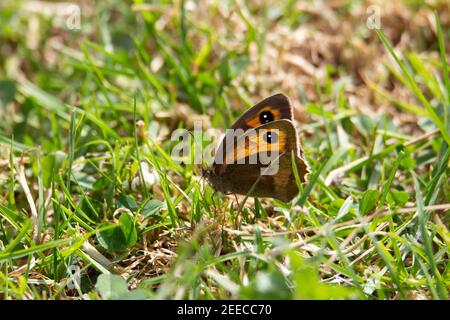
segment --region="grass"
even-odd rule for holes
[[[338,11],[325,4],[320,8],[293,1],[260,4],[252,3],[207,1],[201,11],[199,3],[162,1],[151,5],[138,1],[107,0],[93,7],[82,2],[80,29],[72,30],[65,25],[66,17],[50,18],[24,1],[8,1],[0,6],[0,215],[0,298],[8,299],[448,299],[450,283],[450,231],[449,137],[450,81],[448,67],[450,35],[448,25],[449,6],[443,1],[430,6],[418,1],[413,4],[400,2],[382,15],[382,30],[368,30],[364,24],[365,1],[350,1]],[[244,110],[270,94],[282,91],[290,96],[296,109],[302,143],[312,171],[299,196],[290,203],[264,199],[225,196],[215,192],[201,178],[200,167],[172,158],[171,134],[178,128],[192,129],[194,120],[201,120],[206,128],[226,129]],[[434,23],[427,28],[419,18],[429,15]],[[389,23],[407,18],[411,28]],[[398,35],[411,39],[406,45]]]

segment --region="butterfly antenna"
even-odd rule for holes
[[[195,147],[195,137],[193,133],[190,131],[185,131],[190,135],[191,135],[194,146]],[[194,170],[197,174],[198,172],[198,168],[195,164],[195,162],[193,166],[193,172]],[[201,168],[202,175],[200,181],[203,178],[204,174],[203,165]],[[195,153],[195,149],[194,147],[193,151],[194,150]],[[191,158],[190,160],[192,160],[192,155]],[[191,145],[192,148],[192,145],[191,143]],[[190,149],[193,150],[191,149],[193,148]]]

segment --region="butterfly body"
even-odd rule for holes
[[[287,202],[291,200],[299,193],[293,170],[293,159],[301,182],[305,181],[309,168],[303,157],[303,152],[299,143],[297,134],[293,121],[293,110],[288,98],[282,94],[277,94],[262,101],[247,111],[237,120],[226,134],[217,150],[213,165],[204,171],[204,175],[214,189],[225,194],[233,193],[257,197],[271,197]]]

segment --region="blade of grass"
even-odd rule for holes
[[[425,97],[415,81],[413,77],[408,70],[405,65],[400,59],[395,52],[391,44],[384,34],[381,30],[376,29],[375,31],[385,47],[401,69],[408,82],[413,92],[428,112],[429,117],[431,118],[439,129],[442,135],[446,142],[450,145],[450,135],[446,128],[436,113],[434,109]]]

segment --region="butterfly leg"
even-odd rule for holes
[[[235,228],[238,229],[239,229],[239,219],[240,209],[239,209],[236,215],[234,220]],[[238,194],[234,194],[235,200],[238,208],[241,208],[241,206],[238,200],[237,195]]]
[[[212,202],[214,210],[214,214],[216,217],[217,209],[217,208],[214,201],[214,196],[216,195],[217,191],[215,190],[212,195],[210,201]]]
[[[240,208],[240,204],[237,197],[237,194],[234,194],[235,200],[238,207],[239,208]]]

